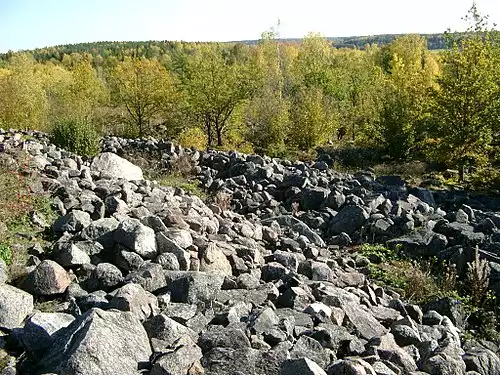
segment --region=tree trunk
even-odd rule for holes
[[[207,137],[207,147],[208,149],[212,148],[213,144],[212,126],[211,125],[209,120],[205,120],[205,129]]]
[[[218,127],[216,128],[217,138],[217,146],[221,147],[222,145],[223,147],[222,134],[222,128]]]
[[[460,183],[464,182],[465,169],[465,165],[463,164],[461,164],[458,169],[459,173],[459,181]]]

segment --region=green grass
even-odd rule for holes
[[[186,192],[197,196],[203,200],[207,199],[207,194],[201,189],[196,181],[192,181],[187,178],[177,174],[169,174],[159,177],[157,181],[160,185],[183,189]]]
[[[442,265],[438,265],[435,260],[422,260],[418,262],[413,260],[407,259],[399,254],[397,250],[391,250],[382,245],[377,245],[363,244],[359,250],[360,254],[373,261],[369,266],[370,270],[370,277],[374,280],[386,286],[394,288],[407,300],[418,303],[424,303],[434,299],[448,296],[453,297],[458,297],[458,293],[456,290],[456,275],[449,273],[446,267]]]
[[[5,154],[1,155],[0,160],[0,221],[4,224],[0,230],[0,257],[9,267],[9,275],[11,280],[15,279],[23,272],[25,263],[28,256],[27,249],[36,242],[43,246],[48,244],[47,237],[44,232],[44,228],[37,227],[31,220],[31,213],[37,212],[45,217],[46,221],[50,224],[56,217],[55,213],[52,208],[50,199],[39,192],[33,192],[30,187],[40,177],[29,168],[29,161],[25,155],[20,152],[12,156]]]

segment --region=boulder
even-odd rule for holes
[[[95,172],[101,175],[112,178],[120,179],[122,178],[128,180],[143,180],[143,175],[142,170],[137,166],[113,153],[107,152],[102,153],[92,161],[91,167],[91,171]]]
[[[144,258],[149,259],[154,258],[157,252],[155,234],[154,230],[144,225],[137,219],[130,218],[120,222],[114,233],[114,238],[115,242],[135,252]]]
[[[49,260],[44,260],[31,272],[29,274],[23,284],[23,289],[24,289],[34,295],[43,296],[48,296],[65,293],[64,292],[71,282],[68,273],[56,262]]]
[[[22,335],[22,342],[27,351],[35,355],[49,348],[53,343],[55,334],[61,329],[66,327],[76,319],[72,315],[64,313],[51,313],[37,312],[29,317],[25,323]]]
[[[337,235],[344,232],[351,235],[362,227],[368,219],[369,215],[367,211],[362,207],[358,205],[348,206],[344,206],[331,220],[329,226],[329,234]]]
[[[109,307],[112,308],[123,311],[129,311],[135,315],[139,320],[143,321],[146,319],[159,313],[158,300],[154,295],[143,289],[141,285],[131,283],[122,287],[115,292],[113,299],[109,302]]]
[[[147,334],[140,322],[132,313],[115,311],[104,311],[100,309],[92,309],[80,316],[71,324],[57,333],[54,338],[54,343],[43,358],[37,363],[37,374],[55,373],[60,374],[86,375],[90,374],[99,375],[119,374],[124,375],[137,375],[138,371],[147,367],[152,353]]]
[[[5,284],[0,284],[0,328],[13,329],[22,326],[22,323],[27,316],[32,312],[34,307],[33,302],[33,296],[13,286]]]
[[[327,373],[315,362],[308,358],[298,358],[296,359],[290,359],[283,362],[281,369],[281,375],[327,375]]]

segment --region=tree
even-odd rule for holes
[[[238,105],[251,98],[258,87],[258,73],[252,64],[238,61],[229,61],[224,57],[222,45],[217,44],[206,44],[197,46],[192,55],[185,56],[183,63],[182,86],[187,99],[189,113],[202,128],[206,134],[208,147],[212,147],[216,141],[217,146],[223,146],[223,137],[231,116]]]
[[[434,91],[433,100],[434,131],[435,141],[432,146],[437,149],[439,158],[450,166],[459,168],[459,178],[463,182],[465,166],[472,163],[480,164],[485,162],[492,138],[492,134],[498,125],[500,117],[500,84],[498,44],[493,37],[495,33],[487,27],[487,18],[480,15],[474,3],[465,18],[470,24],[464,37],[457,40],[452,33],[447,35],[452,47],[443,54],[443,74],[438,80],[439,87]]]
[[[44,88],[42,76],[37,65],[30,54],[13,54],[9,63],[8,73],[3,73],[0,77],[0,122],[9,127],[31,129],[42,129],[45,127],[48,113],[48,100]]]
[[[257,60],[256,64],[261,73],[262,79],[261,84],[255,95],[248,103],[245,110],[245,118],[249,128],[249,134],[250,140],[256,150],[265,152],[267,154],[279,156],[285,149],[285,141],[288,131],[290,123],[289,112],[290,106],[285,93],[285,82],[283,70],[281,46],[276,39],[276,33],[273,31],[263,33],[259,45],[255,50],[254,58]]]
[[[335,116],[334,112],[330,111],[329,99],[324,95],[322,90],[318,88],[310,88],[308,89],[302,88],[294,98],[291,114],[292,122],[289,138],[292,144],[302,150],[306,151],[316,146],[323,144],[329,140],[336,126],[338,120]]]
[[[109,77],[109,82],[114,103],[125,108],[126,113],[123,117],[123,121],[127,124],[132,127],[132,133],[140,137],[151,133],[153,125],[161,123],[164,115],[175,95],[173,79],[163,66],[157,60],[150,60],[139,58],[129,58],[118,64],[112,70]]]
[[[386,71],[384,86],[385,94],[377,131],[374,137],[378,143],[384,146],[388,154],[398,159],[404,159],[409,157],[422,140],[423,134],[423,125],[429,116],[428,102],[429,98],[429,91],[434,83],[434,79],[438,72],[438,66],[435,60],[429,52],[427,48],[425,39],[417,35],[407,35],[397,39],[381,49],[379,58],[381,66]]]
[[[108,94],[103,82],[97,76],[96,72],[88,61],[80,61],[74,65],[73,69],[67,70],[57,66],[48,66],[44,68],[46,90],[51,106],[51,117],[55,119],[72,119],[80,121],[92,121],[97,107],[103,104],[107,101]]]

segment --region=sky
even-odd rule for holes
[[[259,39],[262,32],[270,30],[280,19],[279,36],[283,38],[299,38],[310,32],[318,32],[325,36],[360,36],[382,34],[417,33],[438,33],[450,28],[455,31],[466,29],[461,19],[472,5],[472,0],[254,0],[34,0],[0,0],[0,52],[13,51],[84,42],[107,41],[181,40],[186,41],[231,41]],[[500,0],[476,0],[480,13],[489,15],[491,24],[495,22],[500,24]]]

